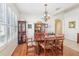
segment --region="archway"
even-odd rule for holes
[[[62,21],[60,19],[56,19],[55,22],[55,34],[62,34]]]

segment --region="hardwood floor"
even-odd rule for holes
[[[13,53],[12,56],[38,56],[33,52],[34,48],[30,48],[31,53],[30,51],[27,55],[26,53],[26,49],[27,50],[26,44],[21,44],[20,46],[19,44]],[[68,47],[64,46],[64,48],[63,52],[64,56],[79,56],[79,52],[76,51]],[[41,55],[42,56],[43,56],[42,52]]]
[[[79,52],[68,47],[64,46],[64,48],[63,52],[64,56],[79,56]]]
[[[18,45],[12,55],[13,56],[26,56],[26,48],[27,50],[26,44],[20,44],[22,45]]]

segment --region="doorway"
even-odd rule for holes
[[[55,22],[55,34],[62,34],[62,21],[60,19],[56,19]]]

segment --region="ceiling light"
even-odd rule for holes
[[[50,17],[48,14],[47,7],[49,5],[45,4],[44,3],[45,8],[44,15],[44,20],[46,21],[51,18]]]

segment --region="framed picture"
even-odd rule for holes
[[[74,21],[70,21],[69,24],[69,28],[75,28],[76,24],[76,22]]]
[[[32,24],[28,24],[28,28],[31,29],[32,28]]]
[[[44,24],[45,28],[48,28],[48,24]]]

